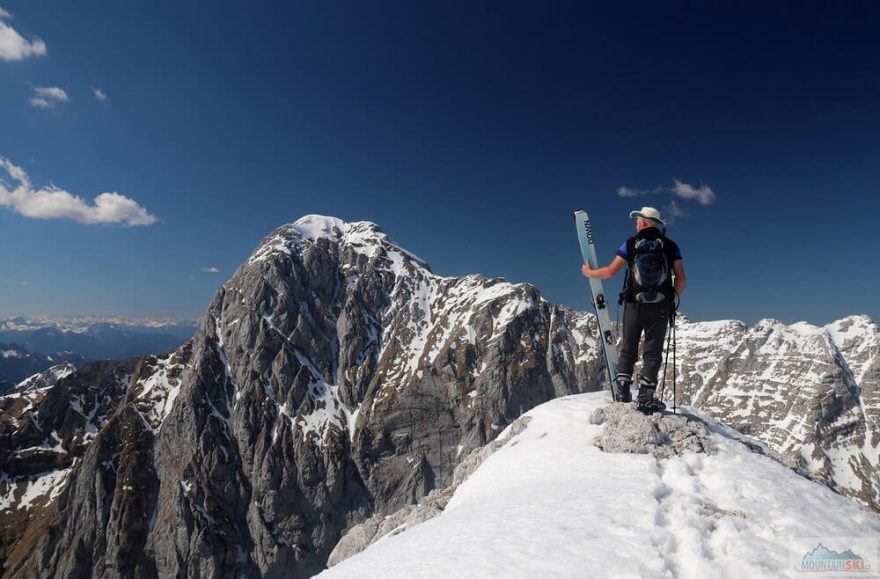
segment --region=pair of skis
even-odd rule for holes
[[[616,390],[617,386],[615,381],[618,371],[618,351],[612,329],[611,319],[608,310],[608,304],[601,279],[596,278],[589,278],[593,304],[596,312],[603,350],[604,354],[607,378],[614,400],[620,399]],[[577,210],[574,214],[579,241],[584,262],[588,263],[591,268],[598,268],[598,263],[591,225],[588,214],[582,210]]]

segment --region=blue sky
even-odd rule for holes
[[[695,319],[771,317],[822,323],[858,312],[880,319],[874,250],[880,159],[880,41],[874,28],[880,9],[867,2],[598,3],[576,2],[283,2],[145,3],[0,0],[0,131],[1,176],[10,190],[21,184],[8,171],[20,168],[30,182],[26,199],[0,201],[0,314],[195,316],[202,315],[215,291],[273,227],[313,212],[378,223],[399,243],[427,260],[440,275],[478,273],[533,283],[553,302],[589,309],[571,213],[586,208],[594,219],[601,261],[608,261],[633,227],[627,212],[645,205],[678,209],[669,234],[680,243],[691,282],[681,308]],[[709,204],[674,194],[675,179],[694,190],[713,191]],[[659,192],[636,197],[620,197],[619,188]]]

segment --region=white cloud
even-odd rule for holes
[[[653,189],[645,189],[633,188],[622,186],[617,189],[617,194],[621,197],[628,198],[654,194],[669,191],[669,188],[659,185]]]
[[[47,50],[46,45],[42,40],[36,37],[29,41],[23,37],[12,27],[7,24],[4,20],[8,20],[12,18],[10,13],[0,8],[0,60],[11,61],[19,61],[32,56],[40,56],[45,55]]]
[[[617,189],[617,194],[621,197],[634,197],[642,195],[649,193],[650,192],[646,190],[636,189],[622,186]]]
[[[31,107],[43,109],[49,109],[54,108],[54,104],[42,98],[36,97],[31,97],[28,102]]]
[[[632,188],[624,186],[618,187],[617,192],[618,196],[627,198],[660,193],[670,193],[680,198],[688,200],[694,200],[703,205],[708,205],[717,200],[717,197],[709,186],[701,184],[699,188],[694,187],[677,179],[673,179],[673,186],[671,187],[660,185],[651,190],[645,189]]]
[[[702,205],[708,205],[714,202],[717,198],[712,189],[706,185],[701,185],[698,189],[686,183],[682,182],[674,178],[675,185],[671,191],[678,196],[685,199],[691,199],[695,200]]]
[[[34,94],[28,101],[29,105],[35,108],[46,109],[53,109],[60,103],[69,102],[69,97],[66,91],[59,87],[33,87]]]
[[[219,273],[220,271],[217,267],[213,266],[209,267],[204,267],[203,266],[202,271],[208,273]]]
[[[34,189],[26,172],[4,157],[0,157],[0,167],[17,185],[11,189],[0,177],[0,207],[6,207],[26,217],[41,219],[68,219],[85,225],[102,224],[121,224],[129,226],[146,226],[156,222],[157,218],[132,199],[115,192],[105,192],[96,196],[92,203],[52,185],[38,189]]]
[[[93,88],[93,93],[95,97],[98,101],[106,101],[108,98],[107,94],[100,88]]]
[[[663,218],[667,225],[673,224],[675,220],[686,215],[685,211],[680,207],[676,200],[673,199],[664,209]]]
[[[52,100],[56,100],[60,102],[69,102],[69,97],[67,93],[64,89],[57,87],[34,87],[34,91],[36,96]]]

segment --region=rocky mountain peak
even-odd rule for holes
[[[318,215],[307,215],[292,223],[278,227],[263,240],[247,262],[250,265],[261,262],[275,254],[291,255],[308,247],[333,247],[339,254],[360,255],[369,260],[377,258],[387,260],[386,265],[390,271],[399,274],[413,266],[423,269],[430,273],[430,268],[426,262],[398,245],[376,224],[368,221],[346,222],[338,218]]]
[[[289,229],[297,232],[304,237],[313,240],[323,237],[335,241],[344,235],[348,228],[349,224],[340,219],[333,217],[313,214],[304,216],[287,226]],[[378,229],[377,225],[370,223],[372,225]]]

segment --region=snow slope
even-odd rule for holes
[[[591,415],[608,401],[604,392],[558,398],[531,410],[529,426],[489,458],[455,493],[443,514],[402,533],[385,538],[320,575],[324,578],[384,577],[773,577],[798,575],[790,565],[791,553],[803,553],[803,538],[880,536],[880,517],[816,483],[807,480],[725,434],[728,430],[714,423],[710,437],[719,450],[714,455],[689,453],[658,461],[650,455],[610,454],[593,445],[604,426],[591,424]]]

